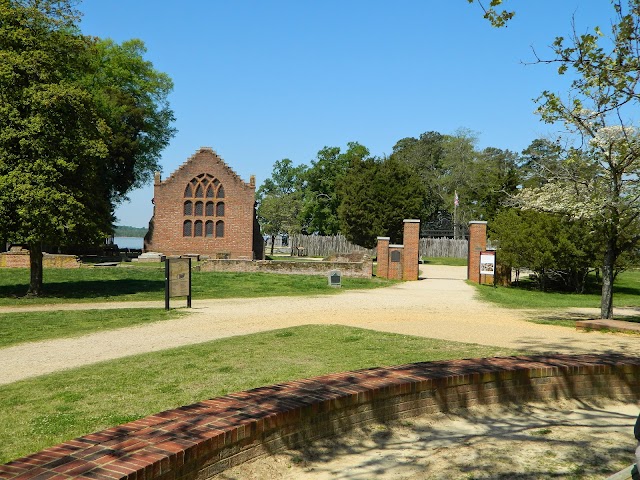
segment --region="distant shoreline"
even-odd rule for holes
[[[149,229],[145,228],[126,226],[115,226],[114,231],[114,237],[140,238],[144,238]]]

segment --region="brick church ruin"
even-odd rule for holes
[[[251,176],[250,183],[244,182],[211,148],[202,147],[165,180],[161,181],[160,174],[156,173],[154,185],[154,213],[149,225],[149,230],[144,242],[144,250],[170,255],[200,254],[215,258],[244,259],[262,259],[264,248],[255,211],[255,177]]]

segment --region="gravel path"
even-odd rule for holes
[[[422,280],[399,284],[388,288],[347,292],[334,296],[207,300],[195,301],[191,313],[178,319],[141,326],[102,332],[74,338],[37,342],[0,349],[0,385],[52,372],[131,355],[208,341],[215,339],[305,324],[338,324],[375,330],[540,352],[584,353],[589,352],[623,352],[629,354],[640,354],[640,342],[633,336],[596,333],[582,333],[563,327],[540,325],[525,321],[526,312],[504,309],[474,299],[474,289],[465,283],[466,267],[428,266],[422,268]],[[98,309],[161,306],[158,302],[119,303],[37,306],[28,310]],[[26,309],[4,307],[0,312]]]

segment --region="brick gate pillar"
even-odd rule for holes
[[[420,220],[412,219],[404,219],[403,244],[404,244],[403,259],[403,280],[413,281],[418,280],[419,272],[419,242]]]
[[[389,279],[389,249],[390,237],[377,237],[377,272],[376,276],[379,278]]]
[[[468,259],[468,272],[467,279],[476,283],[480,283],[480,256],[482,251],[486,250],[487,221],[471,221],[469,224]]]
[[[393,245],[393,244],[389,246],[388,278],[394,280],[403,280],[403,267],[404,245]]]

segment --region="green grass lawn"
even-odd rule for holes
[[[148,323],[172,319],[184,314],[186,312],[173,310],[167,311],[159,309],[129,309],[95,310],[31,312],[8,313],[0,314],[0,348],[27,342],[73,337],[106,330],[128,327]]]
[[[39,298],[21,298],[27,290],[29,278],[29,269],[0,269],[0,305],[28,305],[70,302],[90,302],[152,300],[164,302],[164,265],[147,266],[91,267],[76,269],[64,269],[50,268],[44,270],[44,295]],[[376,288],[390,285],[394,282],[374,278],[368,279],[342,278],[342,289],[329,288],[326,276],[296,275],[286,275],[263,273],[234,273],[200,272],[194,271],[192,275],[192,292],[193,300],[208,298],[223,298],[335,294],[343,290]]]
[[[486,285],[476,285],[477,291],[480,298],[507,308],[536,309],[590,308],[596,308],[600,306],[600,290],[594,285],[588,293],[582,294],[559,292],[543,292],[534,289],[530,283],[522,281],[519,287],[494,287]],[[619,274],[614,286],[614,307],[640,307],[640,271],[625,271]]]
[[[467,266],[467,258],[439,257],[423,257],[422,259],[424,264],[429,265],[439,265],[460,266]]]
[[[233,392],[295,379],[370,367],[446,359],[512,355],[524,352],[337,326],[303,326],[219,340],[202,344],[129,357],[0,386],[0,464],[69,439],[140,418],[150,414]]]

